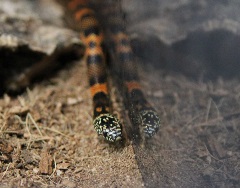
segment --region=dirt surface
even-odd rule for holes
[[[240,140],[239,117],[239,101],[238,97],[239,89],[238,84],[239,80],[224,81],[220,78],[218,81],[200,82],[190,81],[189,79],[180,75],[162,71],[157,71],[150,67],[151,76],[147,75],[150,80],[151,85],[147,84],[145,86],[153,103],[157,106],[163,120],[161,132],[152,140],[147,145],[147,149],[136,146],[133,146],[143,179],[147,187],[165,187],[239,187],[239,168],[237,167],[239,162],[239,144]]]
[[[2,154],[1,167],[1,185],[12,187],[16,186],[43,187],[52,186],[67,187],[116,186],[133,186],[138,187],[142,185],[141,177],[134,156],[133,150],[130,144],[123,147],[117,147],[110,145],[99,139],[92,125],[91,108],[91,99],[88,88],[86,73],[86,68],[83,62],[79,62],[68,70],[63,70],[54,78],[49,82],[41,83],[16,98],[11,98],[6,95],[0,100],[1,112],[1,128],[2,142],[6,142],[15,149]],[[47,165],[50,158],[52,160],[52,164]],[[48,158],[44,156],[46,152],[48,153]],[[44,164],[41,164],[42,159]]]
[[[222,75],[219,66],[213,65],[216,69],[207,67],[198,71],[198,75],[185,76],[185,71],[166,67],[164,69],[141,53],[142,48],[135,48],[136,53],[141,57],[139,67],[142,83],[147,97],[155,107],[162,119],[162,126],[159,132],[152,140],[140,145],[133,140],[126,138],[125,142],[117,145],[107,143],[98,137],[92,125],[92,103],[87,82],[86,65],[84,61],[79,60],[57,72],[51,77],[35,84],[18,96],[14,97],[4,94],[0,100],[0,187],[151,187],[240,187],[240,129],[239,125],[240,115],[239,95],[240,91],[238,75],[239,71],[238,66],[226,70],[231,70],[231,77]],[[117,113],[121,114],[125,122],[129,126],[125,111],[117,92],[118,88],[113,85],[111,93],[115,96],[114,105]],[[171,54],[176,54],[176,52],[189,54],[189,50],[181,50],[193,41],[190,37],[182,41],[173,44]],[[211,61],[218,61],[212,57],[206,58],[199,58],[196,54],[200,54],[201,48],[190,54],[192,58],[205,64]],[[231,57],[228,53],[221,53],[224,51],[216,51],[217,56],[224,54],[225,62]],[[149,44],[150,39],[146,37],[144,41],[137,39],[137,44]],[[210,79],[209,74],[204,74],[203,69],[216,75]],[[144,53],[151,54],[151,48],[145,48]],[[238,41],[238,36],[234,36],[231,41]],[[230,43],[237,49],[239,43]],[[229,47],[224,52],[230,51],[231,45]],[[220,67],[222,69],[228,67],[227,65]],[[205,53],[205,57],[212,53]],[[147,65],[148,60],[153,63]],[[203,35],[208,36],[209,32]],[[208,37],[205,41],[209,41]],[[155,56],[157,60],[157,52]]]
[[[83,187],[96,186],[103,187],[107,186],[112,187],[139,187],[143,186],[152,187],[159,185],[163,187],[237,187],[239,183],[239,148],[240,136],[239,123],[240,111],[238,103],[238,97],[239,91],[238,80],[225,81],[221,80],[205,83],[190,81],[180,74],[171,73],[151,68],[147,71],[141,71],[144,79],[143,83],[149,97],[161,115],[162,119],[162,127],[158,135],[144,147],[128,142],[122,146],[110,145],[97,137],[96,133],[91,123],[91,103],[86,76],[86,68],[83,62],[78,62],[67,70],[63,70],[56,76],[49,81],[45,81],[37,84],[31,89],[16,98],[10,98],[7,94],[0,100],[1,112],[1,186],[10,187],[19,186],[40,187],[75,187],[79,186]],[[161,83],[156,82],[156,77]]]

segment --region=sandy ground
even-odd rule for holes
[[[141,176],[135,158],[132,146],[129,144],[117,147],[104,142],[103,140],[99,139],[92,125],[91,110],[91,99],[88,88],[86,73],[86,69],[83,62],[79,62],[68,70],[63,70],[49,82],[42,83],[34,87],[16,98],[11,98],[6,95],[1,99],[1,124],[2,146],[6,142],[12,146],[14,150],[10,150],[5,152],[2,157],[1,168],[1,185],[12,186],[33,186],[37,187],[42,186],[67,186],[74,187],[79,186],[83,187],[96,186],[102,187],[106,186],[128,186],[132,185],[138,187],[142,185]],[[49,159],[51,161],[48,165]],[[43,164],[41,167],[41,160]]]

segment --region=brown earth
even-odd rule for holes
[[[239,183],[239,122],[239,111],[238,98],[239,93],[238,80],[225,81],[221,79],[215,82],[201,82],[191,81],[179,74],[150,69],[142,72],[144,86],[151,101],[162,116],[162,127],[158,135],[144,147],[127,142],[122,146],[116,146],[106,143],[98,137],[91,123],[91,102],[86,77],[86,68],[83,62],[78,62],[67,70],[63,70],[50,80],[42,82],[15,98],[6,95],[0,100],[1,112],[1,185],[7,187],[35,187],[63,186],[74,187],[104,186],[111,187],[140,187],[144,185],[151,187],[158,185],[165,187],[181,186],[186,187],[237,187]]]
[[[99,139],[92,125],[92,118],[91,99],[88,88],[86,73],[86,68],[83,62],[79,62],[68,70],[63,70],[55,77],[48,82],[37,84],[31,89],[16,98],[10,98],[7,94],[0,100],[1,112],[1,147],[6,148],[5,143],[14,149],[2,153],[1,160],[1,185],[12,187],[17,186],[41,187],[54,186],[62,187],[66,186],[73,187],[79,186],[83,187],[100,186],[133,186],[137,187],[142,186],[141,176],[136,162],[131,144],[117,147],[110,145]],[[51,164],[47,161],[51,160]]]

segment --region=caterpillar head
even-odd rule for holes
[[[159,117],[155,111],[153,110],[144,110],[139,113],[141,122],[141,126],[143,126],[139,129],[142,129],[143,134],[144,132],[145,137],[150,138],[154,135],[156,134],[159,129],[161,121]]]
[[[107,141],[114,142],[121,140],[123,136],[122,135],[122,126],[120,122],[117,118],[110,114],[102,114],[100,115],[94,119],[93,123],[94,125],[94,127],[98,134],[103,136]]]

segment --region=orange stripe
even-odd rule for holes
[[[102,92],[106,94],[108,94],[108,90],[107,85],[106,83],[101,84],[97,83],[99,84],[94,84],[96,85],[91,86],[90,90],[91,92],[91,96],[94,97],[95,95],[96,94],[100,92]]]
[[[129,81],[131,82],[126,82],[126,86],[128,90],[128,92],[130,92],[135,89],[141,90],[141,87],[139,83],[135,81]]]
[[[85,9],[82,9],[76,12],[75,14],[75,18],[76,20],[80,20],[85,14],[91,14],[89,13],[94,14],[94,11],[92,9],[88,8],[83,8]]]
[[[116,49],[118,53],[127,53],[132,52],[131,49],[131,47],[129,46],[118,45],[116,48],[118,49]]]
[[[104,56],[102,48],[99,46],[98,47],[92,48],[86,48],[85,55],[88,56],[95,55],[99,55]]]
[[[89,35],[88,37],[84,37],[83,33],[82,35],[79,36],[83,39],[83,42],[87,45],[91,42],[95,42],[96,44],[96,46],[100,46],[102,44],[104,36],[102,32],[98,35],[94,34]]]
[[[102,112],[103,108],[102,110],[102,107],[98,107],[94,109],[99,113]]]
[[[86,18],[81,21],[81,28],[86,29],[90,28],[91,27],[99,27],[99,23],[97,19],[95,17],[91,16],[91,17]]]
[[[121,40],[126,39],[124,40],[129,40],[128,36],[124,33],[122,32],[118,32],[120,33],[114,34],[112,36],[116,43],[119,43]]]

